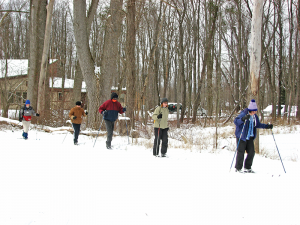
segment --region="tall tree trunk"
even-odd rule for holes
[[[219,17],[219,40],[218,47],[219,47],[218,51],[218,55],[216,58],[216,89],[215,87],[216,93],[216,116],[215,120],[216,134],[215,148],[217,149],[218,147],[218,127],[220,106],[220,100],[221,80],[221,56],[222,50],[221,48],[222,44],[221,40],[222,38],[221,31],[222,19],[221,15],[222,15],[220,12]],[[219,3],[220,5],[220,0]]]
[[[298,68],[297,85],[297,103],[296,101],[297,107],[297,113],[296,118],[300,120],[300,65],[300,43],[295,51],[299,52],[298,53]],[[298,34],[300,34],[300,0],[298,0],[297,9],[297,22]]]
[[[276,121],[276,89],[276,75],[275,77],[276,71],[276,41],[274,37],[273,41],[272,54],[272,71],[273,75],[272,77],[273,93],[274,96],[272,100],[272,120],[273,122]],[[274,13],[274,24],[273,28],[275,31],[275,26],[276,16]],[[276,5],[275,5],[276,3],[274,2],[274,9]],[[279,25],[279,20],[278,23]]]
[[[81,101],[81,91],[82,87],[83,77],[79,63],[78,59],[75,64],[75,71],[74,84],[72,96],[71,101],[71,105],[73,105],[77,102],[75,101]]]
[[[264,0],[256,0],[254,3],[253,10],[251,28],[251,35],[250,46],[251,50],[250,61],[250,87],[251,87],[248,100],[249,103],[252,98],[256,98],[256,100],[258,104],[258,114],[260,110],[259,99],[259,83],[260,79],[261,57],[261,48],[262,50],[261,38],[262,18],[263,6]],[[256,152],[259,152],[259,132],[257,132],[257,137],[255,141]]]
[[[121,29],[123,13],[122,12],[123,0],[111,0],[110,5],[110,12],[111,16],[107,20],[105,29],[105,33],[103,51],[101,72],[102,76],[101,82],[101,89],[100,100],[103,101],[110,98],[113,78],[117,76],[118,72],[117,70],[118,66],[117,60],[119,60],[118,54],[119,38],[121,34]]]
[[[151,101],[150,106],[152,106],[152,107],[157,104],[156,97],[155,95],[154,97],[154,88],[156,88],[155,79],[155,68],[154,70],[155,64],[155,58],[159,40],[161,33],[163,22],[164,22],[165,14],[163,11],[165,11],[166,7],[162,8],[162,1],[160,4],[160,12],[157,20],[155,32],[154,36],[153,45],[150,50],[148,68],[147,74],[144,80],[144,81],[141,94],[141,99],[143,99],[145,95],[147,86],[148,87],[149,85],[151,87],[147,89],[150,91],[148,91],[146,96],[148,97],[148,105]],[[162,15],[163,12],[163,18],[161,20]],[[148,38],[151,39],[151,37]],[[150,45],[151,47],[151,42]]]
[[[285,104],[285,93],[282,80],[283,78],[283,26],[281,16],[282,18],[282,4],[281,0],[278,0],[278,14],[279,32],[279,47],[278,54],[279,59],[278,64],[279,68],[278,75],[278,89],[279,87],[278,96],[278,107],[277,111],[278,117],[281,117],[281,105],[284,104]]]
[[[285,114],[288,118],[288,124],[290,124],[292,105],[293,107],[294,91],[294,83],[295,85],[293,66],[293,59],[292,55],[293,51],[293,39],[294,25],[293,8],[293,4],[292,0],[290,0],[290,16],[289,20],[290,30],[289,28],[290,33],[289,53],[289,57],[288,74],[289,72],[288,81],[288,102],[286,102],[285,107],[285,112],[288,112]],[[295,40],[295,45],[297,46],[296,42]]]
[[[179,24],[179,47],[179,73],[180,77],[181,97],[182,108],[181,111],[180,122],[183,123],[186,107],[186,89],[185,74],[185,70],[184,63],[185,63],[184,59],[184,55],[185,49],[184,51],[184,46],[183,39],[184,41],[183,22],[183,18],[180,18],[181,22]],[[183,17],[184,17],[184,15],[180,15]]]
[[[166,97],[167,97],[167,93],[169,82],[168,83],[169,79],[170,63],[169,64],[170,52],[170,45],[171,44],[167,43],[167,50],[166,54],[164,58],[165,59],[163,63],[164,63],[165,67],[164,65],[164,85],[163,96]]]
[[[213,48],[209,54],[208,53],[208,58],[207,63],[208,63],[207,67],[206,90],[207,108],[208,116],[212,116],[213,112],[213,91],[212,93],[213,87],[213,65],[214,60],[213,53],[214,49]],[[212,41],[213,47],[214,45],[214,39],[213,37]]]
[[[299,89],[300,85],[300,67],[299,69],[300,61],[300,57],[298,57],[298,69],[297,84],[297,88],[298,86],[297,91],[297,113],[296,117],[299,121],[300,119],[300,87]],[[297,52],[298,50],[298,55],[300,55],[300,43],[298,46]]]
[[[136,33],[135,22],[136,4],[135,0],[128,0],[127,3],[127,23],[126,44],[126,78],[127,76],[126,82],[127,98],[127,102],[128,116],[130,117],[131,121],[131,126],[133,130],[135,127],[135,120],[134,116],[135,108],[135,93],[136,89],[135,84],[136,84],[135,79],[136,81],[135,60],[135,47],[136,41],[135,43]]]
[[[98,112],[98,108],[100,105],[100,101],[99,96],[100,92],[98,86],[99,88],[99,83],[94,73],[94,61],[93,61],[89,46],[89,35],[88,33],[90,24],[86,24],[89,18],[94,16],[93,14],[89,14],[87,19],[86,14],[86,2],[81,0],[73,0],[74,19],[74,23],[73,25],[74,29],[74,33],[79,62],[84,79],[86,83],[88,100],[89,103],[88,106],[89,115],[88,113],[89,125],[91,127],[96,127],[96,124],[99,120]],[[91,6],[95,7],[98,5],[93,4]]]
[[[41,67],[41,57],[43,49],[44,38],[45,32],[45,27],[47,11],[46,8],[47,4],[47,0],[31,0],[30,5],[30,47],[29,64],[28,79],[27,98],[31,100],[31,104],[36,110],[37,106],[38,88],[38,83]]]
[[[47,70],[48,60],[48,56],[50,45],[50,35],[52,23],[52,16],[53,8],[55,0],[50,0],[49,3],[47,7],[47,15],[45,33],[44,45],[42,57],[41,68],[39,81],[38,90],[37,110],[41,115],[42,116],[44,116],[45,106],[45,88],[49,88],[50,87],[45,87],[45,82]]]
[[[203,62],[200,79],[198,80],[197,95],[196,94],[193,110],[193,115],[192,122],[195,123],[196,119],[197,110],[200,104],[200,96],[201,92],[202,84],[205,78],[207,63],[208,58],[209,60],[209,55],[211,51],[212,47],[212,40],[214,36],[216,28],[216,22],[219,8],[217,6],[213,8],[213,9],[210,22],[208,26],[208,31],[210,31],[206,33]]]

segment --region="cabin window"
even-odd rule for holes
[[[27,92],[23,92],[23,97],[22,95],[23,99],[23,103],[25,104],[25,102],[27,99]]]
[[[58,100],[61,101],[63,100],[63,96],[62,92],[58,92]]]

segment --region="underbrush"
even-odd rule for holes
[[[204,127],[198,124],[180,124],[180,128],[177,128],[177,122],[172,120],[169,124],[169,130],[168,132],[169,140],[168,144],[169,148],[181,149],[189,151],[195,151],[199,152],[206,151],[213,153],[218,153],[223,149],[234,152],[236,149],[235,124],[229,122],[228,125],[218,127],[217,132],[215,127]],[[130,129],[131,125],[123,120],[118,120],[115,124],[115,129],[114,136],[125,136],[129,135],[131,144],[143,146],[147,149],[152,149],[154,138],[154,130],[153,123],[149,123],[145,125],[137,120],[134,131]],[[54,128],[59,127],[56,118],[60,117],[58,112],[53,112],[53,116],[51,120],[46,120],[42,123],[37,121],[35,117],[33,117],[32,124],[30,129],[36,129],[43,130],[46,132],[51,132],[45,124],[56,124],[56,126],[49,126]],[[284,134],[299,133],[300,125],[291,125],[279,126],[274,123],[273,134]],[[85,123],[82,123],[81,130],[81,135],[96,136],[106,136],[105,125],[103,122],[99,135],[96,129],[85,129]],[[4,131],[22,129],[21,123],[16,120],[10,122],[0,121],[0,130]],[[259,153],[261,156],[275,160],[280,159],[276,150],[268,150],[261,146]],[[261,136],[268,135],[272,135],[271,130],[263,129],[258,129]],[[297,153],[291,153],[288,160],[296,162],[298,161],[298,157]],[[61,129],[72,131],[71,124],[62,123],[62,126],[68,126]],[[64,119],[60,119],[60,121],[67,120],[69,115],[65,114]],[[39,117],[40,121],[43,119]],[[217,142],[217,149],[216,146],[216,140]]]

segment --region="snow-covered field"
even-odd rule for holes
[[[283,127],[274,128],[275,139],[282,158],[286,173],[278,157],[275,160],[256,155],[254,159],[253,169],[257,174],[240,174],[234,172],[234,168],[229,172],[234,153],[235,139],[231,136],[220,140],[219,149],[213,151],[210,145],[200,151],[194,146],[187,148],[171,147],[179,140],[169,139],[170,147],[168,151],[169,158],[156,158],[152,156],[152,149],[143,144],[147,141],[139,138],[139,143],[127,145],[128,141],[127,137],[114,136],[112,144],[116,150],[105,150],[105,136],[99,136],[94,148],[95,138],[84,135],[79,136],[80,146],[73,146],[72,135],[58,129],[50,129],[54,132],[48,133],[31,127],[28,140],[21,139],[22,130],[8,125],[1,125],[0,130],[1,143],[0,158],[0,225],[91,225],[95,224],[112,225],[151,225],[165,225],[184,224],[188,225],[211,224],[266,224],[291,225],[300,224],[300,176],[299,147],[300,127],[295,127],[292,132],[288,129]],[[260,136],[260,145],[268,154],[279,156],[271,133],[267,132]],[[194,140],[199,136],[198,144],[212,138],[213,128],[193,128]],[[200,136],[200,130],[204,132],[208,136]],[[13,121],[0,117],[0,121]],[[225,127],[224,130],[232,130],[232,127]]]

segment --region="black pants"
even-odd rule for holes
[[[239,170],[242,169],[243,165],[244,157],[245,150],[247,152],[247,156],[245,160],[244,167],[246,169],[251,169],[255,153],[254,144],[254,138],[252,137],[251,136],[250,140],[245,140],[247,141],[240,140],[239,145],[237,151],[236,163],[235,168]],[[237,144],[239,140],[237,137]]]
[[[74,131],[74,144],[78,143],[78,138],[80,130],[80,128],[81,124],[76,124],[72,123],[72,124]]]
[[[107,132],[107,136],[106,147],[111,147],[111,143],[113,134],[114,126],[114,121],[105,120],[106,128]]]
[[[159,151],[160,139],[162,140],[161,154],[165,154],[167,153],[168,143],[168,128],[164,129],[158,128],[154,128],[154,132],[155,136],[153,148],[153,155],[159,155]],[[158,130],[159,132],[159,142],[158,139]],[[158,147],[157,145],[158,143]]]

